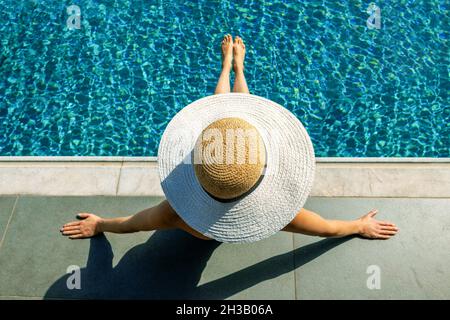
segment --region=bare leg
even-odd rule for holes
[[[235,74],[235,80],[233,88],[233,92],[245,93],[249,93],[249,91],[245,77],[244,72],[245,49],[245,45],[242,39],[238,36],[236,36],[234,42],[233,46],[234,62],[233,66]]]
[[[380,221],[373,218],[377,214],[377,210],[373,210],[359,219],[351,221],[331,220],[327,220],[315,213],[306,209],[302,209],[297,215],[283,230],[291,232],[324,237],[340,237],[357,234],[367,238],[382,239],[388,239],[393,236],[398,232],[398,228],[393,223],[386,221]]]
[[[165,200],[158,205],[154,207],[146,209],[132,216],[109,219],[104,219],[93,214],[87,213],[81,213],[77,216],[82,219],[81,221],[75,221],[65,224],[61,229],[62,234],[72,239],[79,239],[91,237],[101,232],[124,233],[129,233],[141,231],[145,231],[169,229],[178,228],[183,230],[200,239],[208,240],[209,238],[201,234],[186,224],[173,209],[168,202]]]
[[[233,44],[231,35],[227,34],[223,39],[221,46],[222,50],[222,68],[220,76],[215,90],[215,94],[228,93],[230,92],[230,74],[232,63],[233,48]]]

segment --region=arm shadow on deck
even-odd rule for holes
[[[219,242],[199,240],[182,231],[176,230],[156,231],[147,242],[134,247],[125,254],[117,265],[113,267],[113,254],[111,246],[104,234],[91,239],[88,259],[86,267],[81,269],[81,289],[68,289],[66,284],[69,274],[63,276],[50,286],[43,299],[61,298],[66,299],[225,299],[262,281],[274,278],[291,271],[314,259],[351,238],[325,239],[270,258],[216,280],[204,284],[198,285],[202,272],[213,252],[220,244]]]

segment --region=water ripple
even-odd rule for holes
[[[246,75],[251,92],[274,100],[292,110],[305,125],[312,138],[317,156],[360,157],[382,156],[391,157],[450,157],[449,60],[448,3],[443,0],[419,1],[384,1],[382,5],[382,29],[370,31],[366,26],[366,1],[206,1],[102,1],[86,0],[72,1],[82,9],[81,30],[69,30],[65,27],[66,7],[60,0],[24,1],[0,0],[0,30],[1,38],[0,72],[0,155],[48,155],[147,156],[156,155],[160,137],[170,119],[185,105],[213,92],[220,69],[220,51],[218,45],[224,33],[242,36],[247,44]]]

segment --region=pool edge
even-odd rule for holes
[[[139,157],[113,156],[0,156],[0,162],[121,162],[125,161],[128,162],[157,162],[157,156]],[[321,163],[401,163],[450,163],[450,158],[415,157],[316,157],[316,162]]]
[[[0,157],[0,195],[83,196],[163,196],[159,181],[156,157]],[[450,198],[450,158],[317,158],[317,170],[311,196],[322,197],[396,197],[419,198]]]

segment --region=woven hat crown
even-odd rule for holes
[[[221,199],[228,200],[236,198],[250,191],[255,186],[262,176],[266,161],[266,150],[262,139],[257,129],[245,120],[238,118],[223,118],[212,123],[204,129],[197,140],[194,152],[194,167],[196,176],[205,191],[214,197]]]

